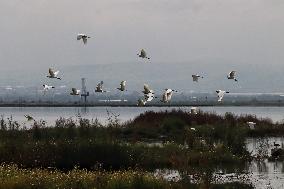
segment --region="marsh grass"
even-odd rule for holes
[[[82,118],[74,119],[59,118],[53,127],[47,127],[45,120],[33,121],[31,128],[27,128],[14,121],[12,117],[0,119],[0,163],[4,163],[12,166],[3,165],[1,169],[2,179],[9,169],[16,175],[14,179],[5,178],[6,185],[0,185],[1,187],[20,188],[21,184],[26,188],[162,188],[184,188],[190,186],[194,188],[218,188],[236,186],[251,188],[250,186],[237,183],[218,185],[212,185],[213,173],[221,168],[225,172],[242,172],[246,164],[251,158],[245,147],[245,140],[247,136],[254,135],[267,130],[269,125],[282,131],[283,125],[279,124],[274,124],[268,120],[259,120],[252,116],[238,116],[228,113],[222,116],[211,113],[199,112],[195,115],[179,110],[159,112],[146,112],[140,115],[133,120],[124,123],[120,123],[117,115],[109,113],[109,121],[105,126],[96,119],[91,120]],[[162,168],[178,170],[183,176],[181,181],[177,183],[169,182],[143,174],[143,172]],[[247,127],[246,121],[257,121],[257,127],[254,132]],[[188,175],[193,175],[199,179],[199,185],[195,185],[188,181]],[[74,183],[66,178],[72,178],[75,173],[82,176],[83,180]],[[109,180],[116,175],[117,180]],[[130,181],[123,177],[129,175]],[[46,178],[36,174],[44,174]],[[30,175],[32,179],[30,180],[26,175]],[[56,181],[54,177],[62,178]],[[31,174],[37,175],[33,178]],[[139,170],[138,173],[132,170]]]
[[[96,188],[99,189],[149,189],[180,189],[187,188],[191,189],[204,188],[208,188],[203,183],[197,184],[187,183],[183,181],[171,182],[166,180],[161,177],[156,177],[152,174],[144,171],[136,170],[129,170],[112,172],[102,171],[90,171],[83,169],[74,168],[73,170],[66,172],[62,172],[57,170],[39,169],[21,169],[14,165],[1,164],[0,169],[0,189],[33,189],[37,188],[46,189],[64,189],[69,188],[92,189]],[[210,185],[211,189],[239,188],[240,189],[249,189],[253,188],[251,185],[243,184],[236,182],[231,183],[221,184],[214,184]]]

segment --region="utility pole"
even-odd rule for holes
[[[86,106],[87,98],[89,95],[89,93],[86,88],[86,78],[82,78],[81,81],[82,79],[82,85],[81,92],[82,90],[81,95],[81,100],[82,98],[84,102],[84,106],[85,104]]]

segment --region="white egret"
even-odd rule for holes
[[[203,78],[204,77],[197,74],[193,74],[195,75],[192,75],[193,82],[198,82],[199,78]]]
[[[51,68],[49,68],[49,75],[46,77],[51,78],[55,78],[61,80],[61,78],[59,77],[57,77],[59,73],[59,71],[55,71]]]
[[[103,89],[103,81],[101,81],[96,87],[95,92],[101,93],[104,92],[108,92],[104,90]]]
[[[221,102],[225,94],[225,93],[229,93],[229,92],[221,90],[216,90],[216,92],[218,96],[218,102]]]
[[[117,88],[118,90],[122,91],[126,91],[126,81],[121,81],[120,86],[121,87]]]
[[[92,37],[85,35],[87,34],[78,34],[77,36],[77,40],[81,40],[82,38],[83,43],[86,44],[87,44],[87,39]]]
[[[161,102],[167,103],[171,100],[173,93],[173,92],[177,92],[177,91],[170,89],[165,89],[165,92],[163,93]]]
[[[72,95],[79,95],[80,94],[80,90],[78,90],[75,88],[70,89],[73,91],[69,94]]]
[[[228,79],[232,79],[236,81],[238,81],[236,78],[236,71],[233,71],[229,72],[229,74],[227,76]]]
[[[150,59],[151,58],[147,57],[147,54],[145,50],[143,49],[141,49],[140,53],[136,54],[143,59],[146,58],[146,59]]]

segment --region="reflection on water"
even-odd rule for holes
[[[275,161],[269,161],[266,159],[261,161],[254,161],[249,164],[246,169],[247,169],[246,174],[238,174],[234,173],[224,174],[222,170],[218,171],[217,170],[213,176],[214,183],[223,183],[234,182],[238,181],[243,182],[250,184],[253,184],[254,187],[258,189],[284,189],[284,166],[283,162]],[[271,154],[271,149],[274,148],[273,142],[280,144],[284,144],[284,137],[270,137],[268,138],[248,138],[246,142],[248,151],[249,150],[255,157],[259,151],[270,156]],[[157,169],[153,175],[161,176],[165,179],[171,181],[175,181],[181,179],[181,176],[177,170],[172,170],[164,169],[166,170]],[[190,179],[195,183],[196,181],[193,179]],[[190,174],[189,176],[191,178],[193,177]]]
[[[251,175],[251,179],[252,183],[257,187],[255,188],[265,189],[271,187],[269,188],[278,189],[283,189],[284,187],[284,169],[283,162],[275,161],[270,161],[266,160],[260,161],[253,161],[249,166],[248,170],[252,173]],[[284,142],[284,137],[271,137],[267,138],[248,138],[246,142],[247,144],[247,149],[255,156],[260,152],[269,156],[271,155],[271,151],[274,147],[274,142],[280,144],[283,148]]]

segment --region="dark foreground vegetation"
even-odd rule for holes
[[[244,173],[246,163],[252,159],[245,147],[245,139],[249,136],[279,135],[284,133],[284,124],[274,123],[266,119],[260,120],[253,116],[248,115],[239,117],[228,113],[224,116],[208,113],[199,112],[195,115],[178,110],[169,112],[147,112],[128,122],[120,124],[116,115],[110,115],[108,125],[103,126],[96,120],[89,120],[80,118],[76,120],[59,118],[54,127],[46,127],[44,120],[34,121],[30,129],[25,128],[10,118],[0,120],[0,163],[4,164],[0,167],[0,188],[253,188],[249,185],[237,183],[214,185],[214,173],[221,170],[225,173],[229,172]],[[175,182],[156,177],[152,173],[157,169],[163,169],[178,170],[181,176],[179,180]],[[256,122],[256,129],[252,130],[247,125],[248,121]]]

